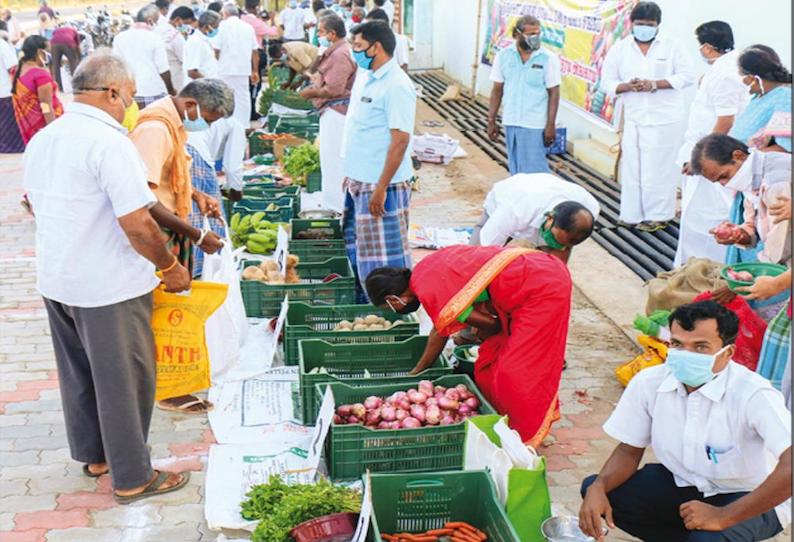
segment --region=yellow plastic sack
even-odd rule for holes
[[[214,282],[192,281],[191,290],[186,294],[174,294],[165,292],[162,286],[155,289],[153,299],[152,328],[155,340],[157,375],[155,400],[159,400],[186,395],[209,388],[210,384],[210,370],[208,352],[205,340],[205,322],[223,303],[227,295],[228,285]]]
[[[667,352],[667,345],[654,337],[643,335],[638,336],[638,342],[643,346],[644,350],[641,354],[628,362],[616,368],[615,373],[618,380],[624,387],[628,385],[629,381],[638,373],[647,368],[661,364],[666,360]]]

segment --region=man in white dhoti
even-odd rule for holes
[[[682,89],[692,84],[694,80],[693,68],[687,53],[681,45],[672,39],[658,34],[661,15],[660,7],[653,2],[641,1],[631,11],[632,34],[615,44],[607,54],[602,71],[601,87],[607,94],[620,97],[623,105],[624,125],[621,143],[620,181],[621,185],[620,221],[647,231],[661,230],[676,215],[676,185],[680,175],[674,159],[680,147],[685,107]]]
[[[727,134],[733,125],[735,116],[743,109],[749,98],[748,92],[737,69],[738,52],[734,50],[734,40],[731,26],[722,21],[710,21],[699,26],[695,31],[701,56],[710,66],[699,82],[697,94],[691,107],[685,141],[678,154],[678,163],[684,175],[678,245],[674,265],[683,265],[690,257],[707,258],[719,262],[724,261],[727,249],[725,245],[719,245],[709,231],[728,219],[734,195],[718,183],[712,183],[701,176],[693,175],[689,166],[690,155],[695,144],[709,133]]]
[[[249,83],[256,85],[259,81],[259,64],[258,45],[253,27],[241,20],[239,8],[234,4],[229,3],[224,5],[222,12],[223,19],[220,24],[217,39],[214,44],[215,49],[219,52],[218,60],[220,78],[232,88],[235,96],[235,107],[233,117],[245,127],[250,127],[251,105]]]
[[[342,213],[344,209],[343,173],[343,162],[341,156],[344,128],[352,87],[355,79],[357,68],[347,41],[344,21],[338,16],[331,12],[320,17],[318,24],[318,38],[324,50],[316,62],[317,70],[311,77],[312,85],[301,91],[302,97],[314,100],[314,105],[320,112],[320,128],[319,132],[323,206],[327,209]]]

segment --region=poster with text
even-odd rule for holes
[[[614,100],[608,98],[598,87],[601,68],[607,53],[611,46],[630,32],[629,14],[638,0],[488,0],[486,33],[482,62],[491,66],[494,57],[499,51],[515,42],[513,36],[513,29],[518,19],[526,14],[534,16],[541,21],[543,47],[559,56],[562,76],[561,97],[573,105],[609,124],[614,124]]]

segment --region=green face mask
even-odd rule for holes
[[[550,228],[546,229],[545,223],[541,225],[541,236],[544,241],[549,248],[557,250],[565,250],[566,246],[557,241],[552,232]]]

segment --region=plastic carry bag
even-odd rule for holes
[[[507,515],[519,536],[521,542],[544,542],[545,538],[541,533],[541,523],[551,516],[551,502],[546,475],[546,467],[545,458],[538,456],[532,448],[523,444],[519,435],[508,427],[507,418],[497,415],[485,415],[468,418],[466,425],[466,435],[464,461],[464,470],[488,470],[494,480],[500,502],[504,505]]]
[[[766,322],[753,310],[745,299],[737,295],[733,300],[723,305],[729,310],[736,314],[739,320],[739,328],[735,343],[735,351],[731,359],[753,371],[756,370],[767,326]],[[695,297],[694,302],[711,299],[711,292],[707,291]]]
[[[228,285],[193,280],[191,288],[187,293],[167,293],[162,285],[154,290],[153,301],[152,328],[154,336],[156,351],[157,376],[155,397],[156,401],[190,394],[210,387],[210,369],[204,327],[208,317],[223,304],[228,289]]]
[[[208,318],[205,328],[206,342],[209,354],[209,361],[213,380],[216,381],[235,366],[240,358],[240,349],[245,342],[248,328],[237,268],[240,253],[244,250],[243,246],[234,252],[227,228],[223,248],[215,254],[205,254],[202,281],[224,284],[228,285],[228,293],[221,307]]]
[[[644,335],[640,335],[637,340],[643,348],[643,352],[631,360],[621,365],[614,370],[618,381],[625,387],[634,376],[644,369],[658,365],[662,363],[666,360],[668,348],[666,344],[655,337]]]

